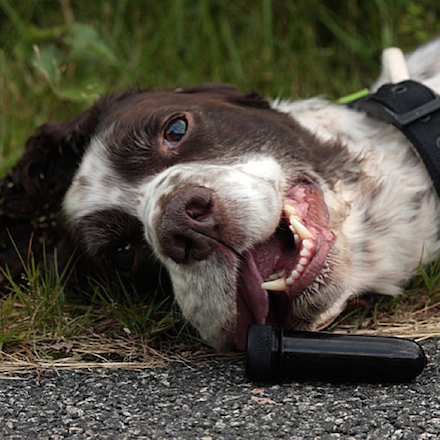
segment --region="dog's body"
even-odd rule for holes
[[[34,156],[35,145],[46,145],[51,169],[37,191],[24,183],[19,190],[21,197],[43,197],[46,188],[53,187],[54,158],[72,155],[70,168],[51,210],[61,205],[67,228],[89,268],[120,272],[126,276],[147,275],[153,281],[164,267],[171,281],[175,297],[186,319],[197,328],[203,338],[217,349],[244,348],[246,328],[250,323],[270,323],[287,328],[313,329],[338,315],[350,298],[372,291],[393,295],[399,293],[403,282],[419,266],[440,253],[440,202],[424,166],[404,136],[392,126],[347,108],[317,98],[299,102],[277,101],[269,103],[255,94],[243,95],[229,85],[204,85],[168,92],[135,92],[107,97],[74,121],[43,126],[28,144],[27,153],[7,182],[10,186],[25,178],[18,170]],[[407,58],[411,77],[440,92],[440,40],[434,41]],[[11,216],[15,199],[6,192],[6,209],[3,213],[2,226],[12,229],[20,215]],[[5,249],[2,259],[9,259],[12,251]],[[375,88],[388,80],[381,76]]]

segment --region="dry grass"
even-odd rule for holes
[[[151,346],[139,337],[128,341],[119,339],[106,340],[101,337],[95,340],[73,341],[49,345],[46,349],[51,350],[59,349],[61,344],[72,349],[63,357],[55,358],[47,357],[37,357],[24,347],[20,350],[16,350],[11,354],[1,352],[3,360],[0,364],[0,374],[11,373],[19,374],[32,373],[42,374],[48,370],[123,370],[139,370],[166,366],[176,362],[190,364],[195,362],[199,363],[207,360],[214,359],[215,355],[212,351],[201,345],[196,350],[181,343],[176,346],[158,349]],[[112,355],[122,358],[119,360],[111,360]]]
[[[371,318],[367,318],[361,325],[355,328],[349,324],[342,324],[336,327],[334,331],[340,333],[347,333],[373,335],[393,336],[413,339],[417,341],[421,341],[433,337],[440,337],[440,303],[438,303],[419,310],[411,312],[407,314],[400,313],[396,315],[388,316],[384,314],[377,319],[373,324]]]
[[[186,364],[190,369],[193,364],[199,365],[221,359],[236,361],[243,358],[243,353],[231,353],[221,356],[189,334],[171,337],[166,335],[149,339],[134,335],[126,330],[109,334],[84,330],[83,335],[69,339],[61,337],[50,340],[46,335],[44,340],[34,339],[31,345],[25,341],[0,352],[0,379],[18,379],[26,374],[32,373],[41,376],[48,372],[63,370],[140,370],[168,366],[176,362]],[[412,339],[419,342],[432,337],[440,337],[440,302],[432,302],[429,297],[412,292],[399,301],[377,296],[359,302],[357,307],[344,313],[337,321],[325,329],[335,333],[392,336]],[[38,350],[32,350],[32,344],[38,346]]]
[[[205,345],[193,341],[173,340],[161,341],[160,345],[136,336],[122,337],[106,337],[102,335],[91,335],[73,340],[61,340],[40,344],[39,351],[44,352],[45,356],[39,356],[32,352],[24,345],[17,346],[9,353],[0,350],[0,379],[14,379],[21,375],[32,373],[42,376],[49,371],[72,370],[141,370],[168,366],[174,363],[182,363],[190,367],[194,364],[199,365],[221,359],[239,359],[244,355],[237,353],[232,353],[220,355]],[[56,357],[51,356],[50,353],[56,353]]]

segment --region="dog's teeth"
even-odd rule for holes
[[[297,264],[295,268],[296,271],[301,274],[304,270],[304,266],[300,264]]]
[[[279,279],[263,282],[261,285],[262,288],[266,290],[275,291],[285,291],[289,288],[288,287],[284,278],[277,278]]]
[[[285,274],[285,270],[284,270],[277,272],[270,275],[267,279],[267,281],[272,281],[280,278],[284,276]]]
[[[284,212],[287,217],[298,214],[297,213],[297,211],[295,207],[291,205],[286,203],[284,206]]]
[[[304,247],[302,247],[299,255],[304,258],[310,258],[312,254],[310,250]]]
[[[289,217],[290,224],[290,228],[293,233],[298,235],[301,240],[304,240],[309,238],[313,238],[313,234],[308,230],[298,217],[297,217],[293,215]]]
[[[285,281],[287,286],[291,287],[292,286],[295,284],[295,279],[291,278],[293,277],[287,277]]]
[[[315,249],[315,242],[311,239],[306,239],[302,241],[302,245],[303,247],[311,252]]]
[[[284,212],[286,216],[288,216],[290,223],[290,230],[292,231],[296,245],[300,248],[299,259],[296,265],[287,278],[285,278],[285,271],[282,271],[271,274],[261,285],[263,289],[276,292],[282,292],[287,291],[289,287],[293,286],[300,277],[309,263],[312,256],[316,248],[316,244],[313,238],[313,234],[309,231],[298,216],[296,215],[297,211],[295,207],[286,203],[284,206]]]
[[[300,265],[305,266],[309,263],[309,259],[308,258],[302,257],[301,259],[300,257],[299,263]]]
[[[301,275],[297,270],[293,270],[290,275],[290,279],[291,277],[294,281],[295,280],[299,279]]]

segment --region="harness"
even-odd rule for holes
[[[372,117],[395,125],[408,139],[412,144],[417,154],[423,161],[430,175],[437,193],[440,198],[440,96],[427,87],[417,81],[406,80],[395,84],[384,84],[377,92],[347,104],[352,108],[365,112]]]
[[[398,47],[390,47],[383,50],[382,57],[383,69],[391,81],[383,86],[375,93],[371,94],[366,89],[338,100],[339,104],[345,104],[354,109],[360,110],[377,119],[394,125],[408,138],[417,154],[423,162],[432,180],[437,193],[440,198],[440,96],[430,89],[422,84],[411,80],[403,52]]]

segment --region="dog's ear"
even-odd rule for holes
[[[175,89],[175,92],[180,93],[190,93],[188,94],[204,93],[216,95],[228,102],[241,106],[267,109],[271,108],[269,102],[255,91],[251,91],[247,93],[242,93],[233,85],[225,83],[205,83],[202,84],[191,86],[185,88]]]
[[[83,154],[105,110],[124,95],[106,97],[74,119],[61,122],[50,122],[43,125],[28,139],[23,156],[14,167],[4,178],[0,179],[0,267],[8,266],[13,276],[19,275],[23,268],[16,251],[18,250],[24,260],[32,249],[36,258],[40,258],[43,250],[43,241],[47,239],[46,250],[50,255],[61,236],[57,222],[63,198],[71,182]]]

